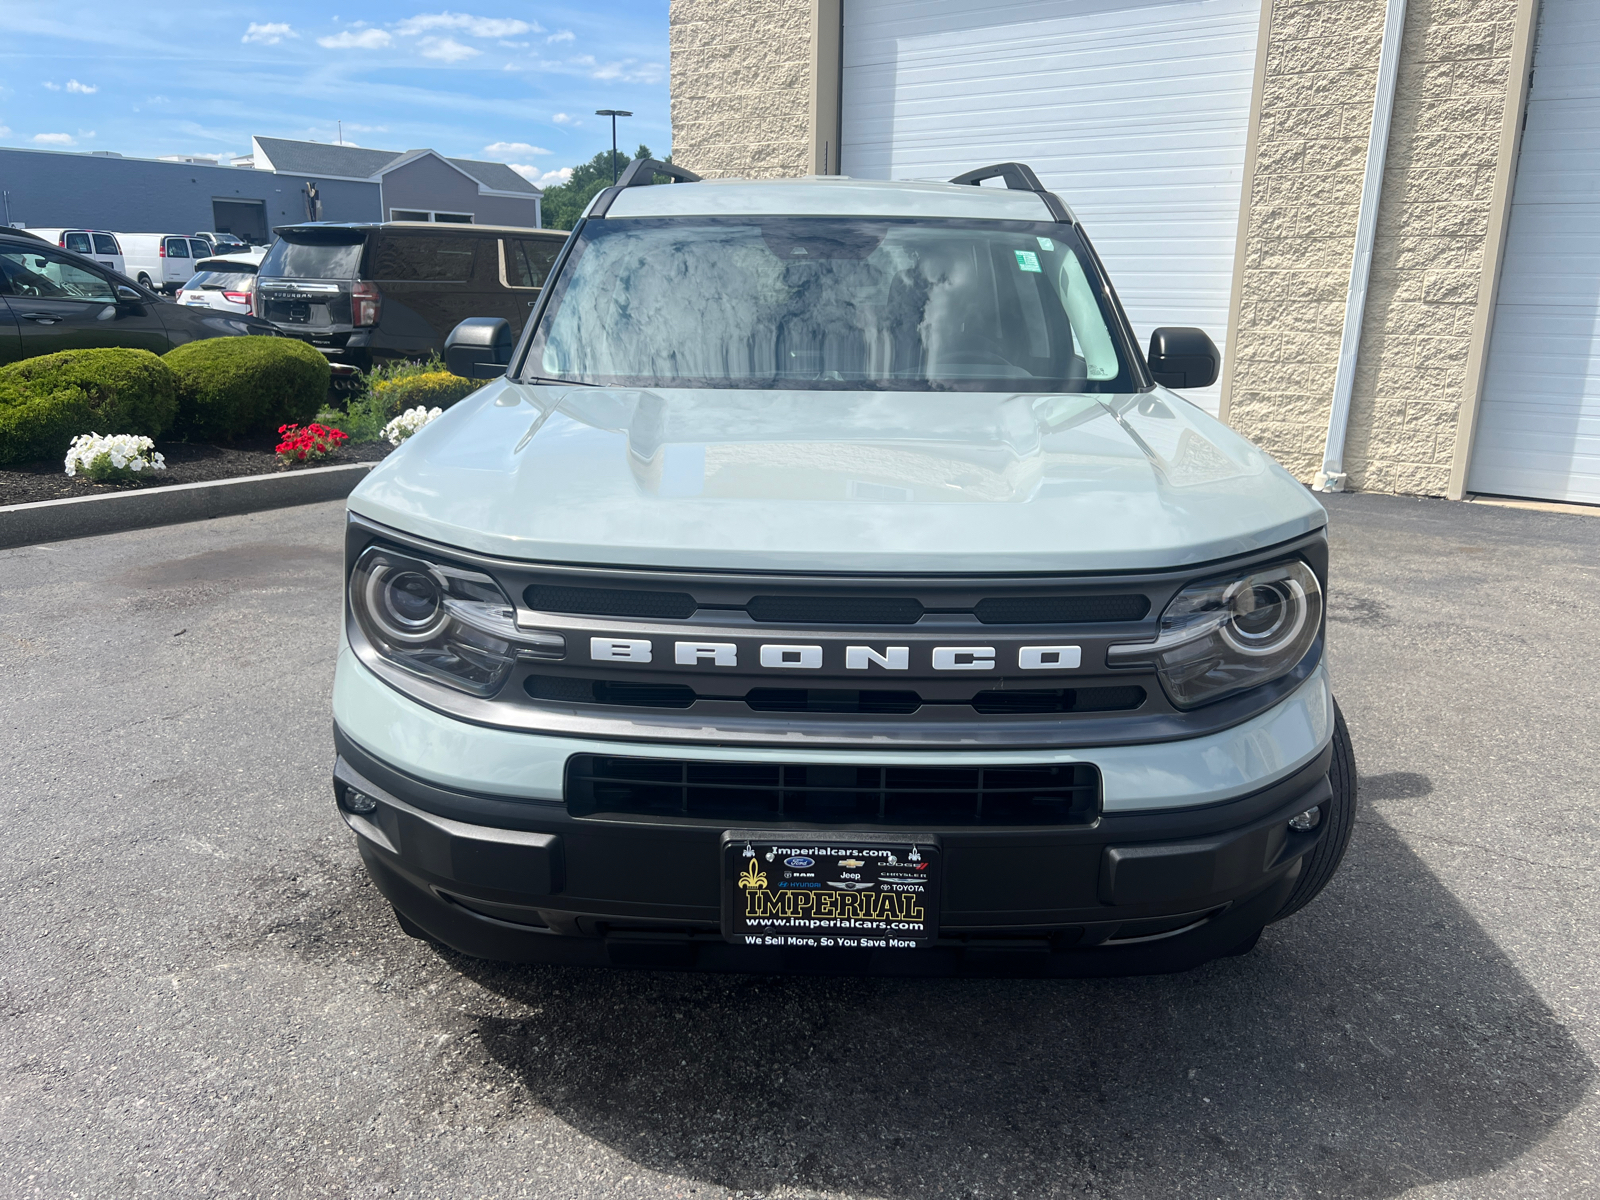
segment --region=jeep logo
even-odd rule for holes
[[[771,670],[822,670],[826,664],[837,668],[841,663],[825,663],[825,650],[820,644],[759,644],[757,659],[761,668]],[[911,669],[911,646],[846,645],[843,649],[843,669],[850,671],[906,671]],[[729,642],[676,641],[672,643],[672,664],[693,668],[736,668],[740,665],[738,644]],[[935,671],[993,671],[1001,662],[995,646],[932,646],[928,665]],[[1057,671],[1077,669],[1081,662],[1081,648],[1075,645],[1018,646],[1015,664],[1016,669]],[[590,637],[590,661],[645,664],[654,663],[652,639]]]

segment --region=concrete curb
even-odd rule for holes
[[[16,547],[340,499],[348,495],[376,463],[366,462],[136,490],[0,507],[0,550]]]

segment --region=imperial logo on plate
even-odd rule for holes
[[[730,830],[722,836],[724,936],[738,944],[784,948],[841,949],[914,949],[936,941],[941,858],[939,840],[907,834],[851,834],[838,838],[814,835],[814,831]]]

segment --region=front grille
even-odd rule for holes
[[[822,765],[715,762],[577,755],[568,760],[565,795],[568,812],[576,817],[610,814],[723,820],[742,823],[788,822],[854,825],[966,825],[1015,826],[1091,824],[1100,812],[1100,777],[1097,767],[1083,763],[984,767]]]
[[[954,700],[930,700],[913,689],[753,688],[740,695],[700,693],[688,685],[530,675],[523,682],[531,699],[560,703],[682,709],[702,700],[741,702],[755,712],[843,714],[913,714],[925,705],[952,707],[969,706],[980,714],[1037,714],[1129,711],[1141,707],[1148,696],[1144,688],[1134,685],[1053,689],[990,690]]]
[[[1125,595],[985,598],[974,606],[974,615],[984,624],[1059,624],[1138,621],[1143,619],[1150,609],[1149,597],[1138,594]]]
[[[944,603],[900,595],[859,595],[763,594],[733,599],[719,596],[711,599],[676,590],[633,590],[537,584],[525,588],[524,599],[531,610],[572,615],[685,621],[699,614],[743,612],[753,621],[761,624],[808,625],[914,626],[930,611],[945,615],[971,615],[985,625],[1043,625],[1141,621],[1151,609],[1150,598],[1141,594],[1063,595],[993,597]]]
[[[913,624],[923,617],[924,606],[915,598],[889,597],[772,596],[764,595],[752,598],[746,607],[747,614],[757,622],[804,624],[814,623],[885,624]]]
[[[982,692],[973,698],[972,707],[981,714],[998,714],[1092,712],[1124,711],[1139,708],[1146,699],[1145,689],[1137,686],[1104,687],[995,691]]]
[[[695,599],[687,593],[663,591],[645,591],[533,585],[527,588],[524,597],[530,608],[541,611],[580,615],[615,616],[651,619],[685,619],[693,615],[697,607]]]

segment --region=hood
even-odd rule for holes
[[[1305,488],[1261,451],[1187,402],[1164,390],[1134,395],[608,389],[517,384],[501,380],[468,397],[394,451],[350,496],[349,509],[375,521],[445,544],[514,559],[582,564],[701,569],[895,573],[1061,572],[1154,569],[1201,563],[1256,550],[1320,528],[1326,513]]]

